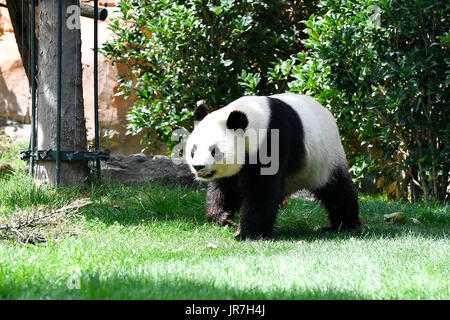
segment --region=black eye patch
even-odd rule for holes
[[[194,158],[194,155],[197,148],[197,145],[194,144],[191,151],[191,158]]]
[[[217,161],[221,160],[223,158],[223,154],[217,146],[218,145],[214,145],[209,148],[212,157]]]

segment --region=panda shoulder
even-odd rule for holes
[[[222,117],[227,117],[234,111],[239,111],[243,113],[247,116],[249,128],[267,128],[269,123],[271,113],[268,98],[264,96],[244,96],[234,101],[225,107],[219,110],[223,110]]]

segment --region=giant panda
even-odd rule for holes
[[[245,96],[216,111],[209,113],[206,105],[200,105],[195,111],[196,124],[193,131],[186,140],[185,159],[197,180],[207,182],[206,209],[206,217],[208,221],[226,225],[235,225],[232,220],[235,213],[241,209],[242,214],[236,239],[268,237],[271,235],[279,206],[287,195],[301,189],[309,189],[328,211],[330,226],[323,229],[330,230],[349,229],[361,226],[357,193],[348,170],[348,166],[336,123],[331,113],[311,97],[290,93],[269,96]],[[274,166],[277,171],[267,173],[273,163],[267,163],[267,157],[262,156],[263,152],[279,163]]]

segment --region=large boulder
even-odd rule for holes
[[[121,183],[129,185],[143,184],[147,182],[161,183],[166,185],[173,186],[179,185],[193,188],[197,188],[201,185],[194,180],[194,176],[189,169],[188,165],[184,163],[179,158],[175,159],[165,156],[160,155],[156,156],[141,154],[136,154],[127,156],[111,155],[109,160],[101,162],[102,173],[102,177],[106,180],[112,183]]]
[[[20,57],[11,23],[9,19],[8,10],[0,6],[0,116],[11,120],[23,123],[30,123],[29,104],[30,97],[28,81]]]

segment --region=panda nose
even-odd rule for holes
[[[193,165],[193,167],[197,172],[203,169],[204,167],[205,169],[205,165]]]

